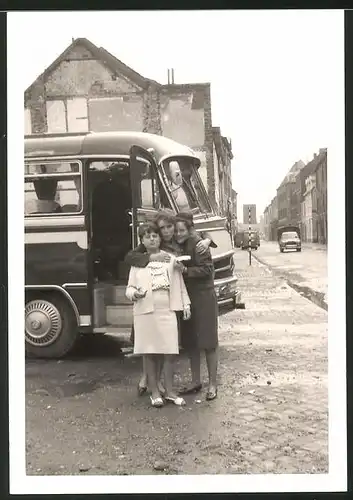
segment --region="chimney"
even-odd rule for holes
[[[174,68],[172,68],[171,71],[171,83],[174,84]]]
[[[168,86],[170,83],[170,70],[169,69],[167,70],[168,74]]]

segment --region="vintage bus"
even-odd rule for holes
[[[146,133],[125,132],[75,134],[35,136],[25,138],[25,335],[27,353],[36,357],[60,358],[71,351],[80,333],[129,333],[132,323],[132,307],[124,297],[129,269],[124,262],[125,253],[137,245],[137,225],[153,217],[159,209],[168,208],[176,212],[189,209],[193,212],[196,229],[209,232],[218,248],[212,249],[215,268],[215,287],[220,306],[243,307],[234,272],[233,248],[230,235],[226,228],[226,219],[215,214],[198,172],[200,160],[191,149],[164,137]]]

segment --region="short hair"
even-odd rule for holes
[[[179,212],[176,217],[179,221],[185,222],[187,223],[187,227],[190,228],[194,226],[193,215],[193,214],[194,213],[185,211],[183,212]]]
[[[175,214],[173,210],[169,209],[165,209],[158,212],[153,222],[158,226],[159,222],[163,220],[172,224],[175,225]]]
[[[143,223],[138,226],[138,236],[141,242],[143,238],[146,234],[156,233],[159,234],[158,228],[156,224],[154,222],[150,221]]]
[[[181,216],[179,216],[179,213],[176,217],[176,223],[179,222],[183,222],[188,230],[192,229],[194,225],[192,220],[189,219],[191,218]]]

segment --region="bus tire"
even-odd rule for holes
[[[25,340],[26,352],[30,357],[41,358],[52,358],[57,359],[63,357],[71,351],[79,337],[78,327],[75,315],[71,306],[65,298],[58,293],[50,291],[46,293],[42,292],[32,292],[26,296],[25,317]]]

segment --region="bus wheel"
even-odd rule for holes
[[[42,294],[38,294],[27,297],[25,311],[25,331],[26,353],[34,357],[41,358],[60,358],[67,354],[73,347],[78,337],[78,331],[77,324],[73,310],[65,299],[57,294],[53,293]]]

